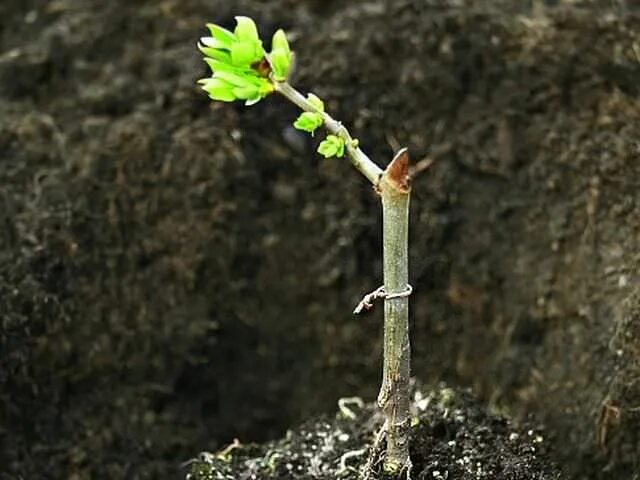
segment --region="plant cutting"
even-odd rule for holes
[[[247,17],[237,16],[235,29],[231,31],[214,24],[207,24],[210,35],[200,39],[198,46],[212,73],[198,82],[211,99],[224,102],[243,101],[247,105],[251,105],[276,92],[303,110],[292,126],[313,136],[322,126],[328,132],[318,146],[318,152],[325,158],[348,158],[352,165],[371,183],[381,200],[383,216],[383,269],[384,285],[365,296],[353,312],[357,314],[372,308],[374,300],[384,299],[384,331],[383,378],[377,402],[386,419],[373,447],[386,443],[382,470],[389,475],[409,474],[411,467],[409,452],[410,414],[410,347],[408,318],[409,296],[412,290],[408,282],[408,219],[410,192],[409,160],[406,148],[400,150],[383,170],[363,152],[357,139],[352,136],[345,126],[326,112],[324,102],[312,92],[304,96],[288,82],[292,67],[293,53],[283,30],[276,31],[272,38],[270,52],[265,50],[254,21]]]

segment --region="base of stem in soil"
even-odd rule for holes
[[[440,386],[432,390],[415,390],[412,395],[410,432],[412,469],[411,474],[412,479],[447,480],[488,479],[495,480],[555,480],[561,478],[559,469],[547,459],[545,435],[541,428],[528,425],[515,425],[506,418],[490,413],[468,392]],[[368,476],[371,480],[386,478],[382,472],[383,458],[379,456],[369,460],[370,449],[384,420],[375,404],[342,403],[337,415],[315,418],[288,432],[282,439],[260,445],[237,442],[217,453],[203,454],[189,463],[186,479],[193,480],[263,479],[268,480],[291,479],[336,479],[357,480]]]

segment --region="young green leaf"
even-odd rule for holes
[[[260,41],[256,25],[254,21],[250,18],[245,16],[237,16],[235,17],[237,24],[234,33],[238,40],[242,42],[255,43],[259,43]]]
[[[204,58],[204,60],[210,68],[213,73],[224,72],[228,72],[233,73],[239,75],[253,75],[253,73],[248,72],[244,69],[234,66],[230,63],[215,59],[211,58]]]
[[[329,134],[320,144],[318,148],[318,152],[326,158],[336,157],[340,157],[344,156],[345,143],[343,139],[335,135]]]
[[[317,113],[309,112],[303,112],[294,123],[293,125],[296,129],[308,132],[313,135],[316,129],[320,127],[324,123],[321,115]]]
[[[278,81],[286,81],[290,70],[291,61],[290,54],[288,54],[281,49],[276,49],[271,52],[269,56],[270,64],[271,65],[274,79]]]
[[[219,71],[214,74],[214,78],[219,78],[232,85],[236,87],[244,87],[253,85],[257,85],[260,83],[260,79],[250,73],[237,73],[226,71]]]
[[[272,68],[274,79],[278,81],[286,81],[291,68],[292,56],[285,32],[280,28],[272,37],[272,49],[269,55],[270,64]]]
[[[259,93],[261,97],[264,97],[270,94],[274,91],[274,87],[272,83],[268,79],[262,78],[260,78],[258,83]]]
[[[292,55],[285,32],[280,29],[272,36],[272,49],[270,55],[270,62],[273,70],[274,78],[279,81],[285,81],[287,78],[291,69]]]
[[[255,95],[251,96],[245,100],[245,105],[250,106],[258,102],[263,98],[273,92],[274,88],[271,82],[267,79],[263,78],[259,78],[256,87],[256,91]]]
[[[256,61],[255,48],[254,44],[247,42],[236,42],[231,45],[231,61],[233,65],[238,66],[247,66]]]
[[[206,25],[210,32],[212,36],[223,44],[229,47],[233,42],[237,41],[237,37],[233,33],[226,29],[217,25],[210,23]]]
[[[226,51],[205,46],[201,44],[197,44],[199,49],[205,56],[205,62],[209,58],[214,59],[227,64],[231,64],[231,59],[230,54]]]
[[[236,100],[236,97],[233,92],[234,86],[223,80],[218,78],[206,78],[198,81],[204,91],[208,93],[211,99],[220,101],[229,102]]]
[[[229,49],[231,45],[221,41],[213,37],[201,37],[200,42],[203,46],[212,48],[217,49],[223,49],[221,50]]]
[[[283,50],[286,54],[290,54],[291,52],[287,38],[285,33],[282,29],[278,29],[274,34],[272,38],[272,50],[277,50],[275,49]]]
[[[307,98],[308,102],[312,105],[320,112],[324,112],[324,103],[322,100],[312,93],[308,93]]]
[[[258,97],[259,99],[259,90],[257,86],[253,85],[248,85],[243,87],[236,87],[233,89],[233,93],[237,99],[246,100]]]

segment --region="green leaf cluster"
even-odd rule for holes
[[[206,91],[213,100],[229,102],[236,100],[244,100],[248,106],[256,103],[273,91],[273,86],[267,75],[260,67],[265,57],[265,53],[255,23],[249,17],[237,16],[236,20],[237,24],[233,32],[214,24],[207,24],[211,36],[201,38],[198,48],[205,55],[204,60],[209,66],[212,72],[212,76],[198,81],[202,89]]]
[[[338,136],[330,134],[320,144],[318,148],[318,152],[326,158],[337,157],[339,158],[344,156],[345,148],[345,143],[344,139]]]
[[[246,105],[253,105],[274,91],[277,82],[286,82],[291,70],[293,57],[285,32],[280,29],[273,34],[270,53],[265,53],[255,22],[250,17],[236,16],[237,23],[233,32],[214,24],[207,24],[211,36],[201,38],[197,48],[204,54],[204,60],[211,69],[212,76],[198,81],[202,89],[207,92],[211,99],[226,102],[244,100]],[[311,92],[307,97],[307,110],[300,115],[293,124],[295,128],[309,133],[313,136],[315,132],[324,122],[324,102]],[[345,152],[345,141],[342,137],[330,134],[319,145],[318,152],[326,158],[335,157],[343,157]]]

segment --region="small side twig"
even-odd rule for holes
[[[434,159],[430,157],[426,157],[416,163],[410,170],[409,174],[412,180],[416,178],[420,174],[431,167],[434,163]]]

